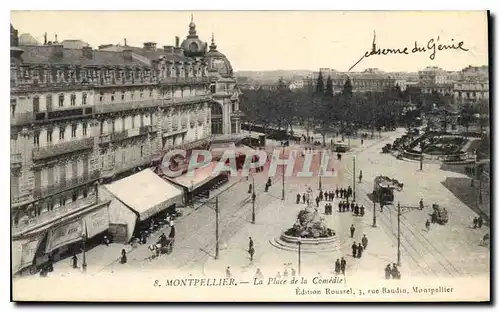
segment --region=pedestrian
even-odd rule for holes
[[[394,262],[391,270],[391,276],[393,279],[397,279],[398,278],[399,272],[397,267],[395,263]]]
[[[120,263],[123,264],[127,263],[127,258],[125,249],[122,249],[121,254],[121,256]]]
[[[333,191],[330,191],[329,195],[330,197],[330,201],[333,201],[335,197],[335,195]]]
[[[359,243],[357,249],[357,258],[361,258],[363,250],[363,245],[362,247],[361,243]]]
[[[296,200],[296,204],[299,204],[300,202],[301,195],[299,194],[297,194]]]
[[[277,281],[278,280],[281,280],[282,278],[281,274],[280,273],[279,271],[276,276]]]
[[[341,269],[341,264],[339,259],[337,259],[335,263],[335,273],[338,274],[340,273]]]
[[[323,199],[323,195],[324,195],[322,191],[320,191],[319,194],[318,198],[319,196],[319,201],[322,201]]]
[[[355,228],[353,224],[352,224],[350,228],[351,239],[352,237],[353,239],[354,231],[355,233]]]
[[[366,250],[368,244],[368,240],[366,236],[366,234],[364,234],[362,240],[362,244],[364,249]]]
[[[425,222],[425,226],[428,232],[430,229],[430,222],[427,218],[426,224]]]
[[[265,186],[265,192],[268,192],[269,186],[270,185],[266,183]]]
[[[230,278],[232,277],[230,269],[230,266],[227,266],[226,271],[226,278]]]
[[[294,268],[291,268],[291,277],[295,277],[296,276],[296,272]]]
[[[255,275],[255,277],[254,278],[258,280],[262,280],[264,277],[260,269],[261,268],[257,268]]]
[[[342,212],[346,212],[347,209],[348,211],[348,207],[346,206],[348,206],[346,202],[343,202],[342,207],[343,205],[342,210]]]
[[[352,249],[352,254],[353,258],[355,258],[357,253],[357,246],[355,242],[353,242]]]
[[[324,213],[326,215],[328,215],[328,204],[325,204]]]
[[[306,195],[304,192],[302,196],[303,204],[307,203],[306,202]]]
[[[72,266],[74,269],[78,268],[78,259],[75,253],[72,258]]]
[[[359,179],[359,183],[361,183],[362,179],[362,172],[360,169]]]
[[[423,202],[423,198],[421,198],[419,202],[419,209],[422,210],[423,210],[424,206]]]
[[[346,259],[345,261],[344,257],[341,257],[341,261],[340,266],[342,274],[345,275],[346,263]]]
[[[473,222],[473,228],[476,229],[478,224],[478,218],[476,217],[474,217]]]
[[[288,270],[286,267],[283,275],[283,276],[286,280],[287,279],[289,274],[288,271]]]
[[[360,210],[360,215],[363,216],[364,216],[365,212],[365,208],[364,205],[361,205]]]
[[[359,214],[359,207],[357,203],[354,207],[354,213],[357,217]]]
[[[351,211],[354,211],[355,207],[355,205],[354,201],[352,202],[351,203],[350,208],[351,206]]]
[[[391,274],[392,270],[391,271],[391,266],[392,265],[388,264],[387,265],[385,268],[385,279],[389,279],[391,278]]]
[[[267,183],[269,186],[270,187],[272,185],[270,176],[267,181]]]
[[[380,212],[383,212],[384,203],[382,202],[380,202]]]
[[[364,141],[365,140],[361,139],[361,145],[363,145]],[[360,180],[361,180],[361,179],[360,178]]]
[[[335,191],[335,195],[338,199],[339,195],[339,191],[338,186]]]
[[[109,246],[110,242],[109,238],[106,236],[104,236],[103,239],[104,244],[107,246]]]
[[[481,228],[483,224],[483,218],[481,217],[479,217],[478,222],[478,228]]]
[[[343,202],[339,201],[338,206],[338,212],[342,212],[343,204]]]
[[[248,193],[248,194],[252,193],[252,184],[249,184]],[[247,179],[248,181],[248,177],[247,175]]]
[[[319,197],[316,197],[316,202],[318,208],[319,206],[319,201],[320,203]]]
[[[251,247],[248,252],[249,252],[250,257],[250,261],[253,261],[254,253],[255,253],[255,249],[252,247]]]

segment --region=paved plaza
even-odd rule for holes
[[[376,226],[373,228],[373,204],[369,197],[373,189],[373,178],[378,175],[390,176],[404,183],[402,192],[395,191],[395,203],[399,202],[402,206],[401,225],[401,272],[403,277],[437,277],[441,278],[490,274],[489,248],[479,246],[479,241],[490,228],[472,229],[472,220],[477,214],[462,202],[441,183],[450,177],[464,177],[463,174],[440,170],[439,164],[424,164],[423,172],[419,170],[419,163],[400,160],[389,154],[381,154],[381,147],[401,135],[403,130],[398,129],[373,140],[367,140],[361,145],[359,139],[351,141],[353,152],[344,154],[341,160],[332,160],[335,176],[322,178],[322,190],[333,190],[337,187],[352,186],[353,172],[353,157],[356,156],[356,181],[361,169],[364,180],[355,182],[356,202],[365,206],[365,217],[354,216],[352,212],[339,213],[337,207],[338,199],[333,200],[333,213],[324,217],[327,226],[335,231],[337,251],[326,253],[301,253],[301,273],[307,275],[318,275],[327,276],[333,274],[335,260],[343,257],[347,260],[346,276],[372,276],[383,279],[384,267],[397,261],[397,205],[385,207],[382,213],[376,204]],[[256,197],[256,223],[251,224],[252,201],[247,189],[253,178],[231,177],[230,181],[219,193],[219,231],[220,243],[219,258],[215,260],[215,201],[211,200],[206,204],[185,208],[184,216],[176,221],[176,240],[173,252],[151,260],[148,245],[154,243],[161,231],[149,238],[149,242],[134,249],[120,244],[96,247],[87,253],[87,275],[110,274],[141,270],[160,270],[165,273],[183,271],[193,275],[224,276],[228,266],[232,275],[241,279],[251,279],[258,267],[266,277],[273,277],[293,269],[298,272],[298,252],[279,249],[269,242],[294,224],[298,212],[306,206],[302,203],[296,204],[296,193],[303,194],[310,185],[316,197],[319,191],[319,177],[285,177],[285,201],[281,200],[282,182],[278,175],[273,178],[273,184],[268,192],[264,192],[264,185],[267,180],[266,172],[254,174]],[[434,202],[448,208],[450,221],[445,226],[432,224],[430,230],[426,230],[424,225],[432,211],[430,207]],[[55,270],[49,276],[66,276],[83,273],[70,267],[70,259],[55,263]],[[364,233],[369,239],[368,247],[360,260],[351,256],[351,246],[353,242],[359,243]],[[254,260],[250,261],[248,250],[249,236],[253,239],[255,246]],[[123,247],[128,253],[128,264],[119,264],[118,258]],[[425,210],[413,209],[424,198]],[[356,228],[354,238],[350,237],[349,228],[352,224]],[[299,145],[291,145],[287,151],[304,149]],[[325,201],[319,205],[319,211],[323,214]]]

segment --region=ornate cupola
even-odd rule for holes
[[[196,26],[193,19],[193,15],[191,15],[191,21],[189,25],[189,33],[185,40],[182,42],[181,46],[184,50],[184,55],[190,57],[200,57],[204,55],[207,51],[207,44],[199,39],[198,34],[197,36]]]

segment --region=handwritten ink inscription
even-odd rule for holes
[[[366,51],[362,57],[353,65],[350,67],[349,72],[358,64],[364,59],[374,55],[388,55],[392,54],[397,55],[406,55],[418,53],[429,53],[430,60],[434,60],[436,56],[437,51],[450,50],[454,50],[469,51],[469,49],[465,48],[463,41],[456,43],[453,37],[448,44],[440,44],[440,36],[436,36],[438,37],[429,39],[426,45],[422,46],[415,40],[413,47],[384,48],[382,49],[377,47],[376,42],[376,36],[374,31],[372,47],[371,51]]]

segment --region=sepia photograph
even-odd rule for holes
[[[60,11],[14,10],[10,12],[10,105],[3,115],[10,115],[10,222],[11,302],[491,302],[491,153],[489,11]]]

